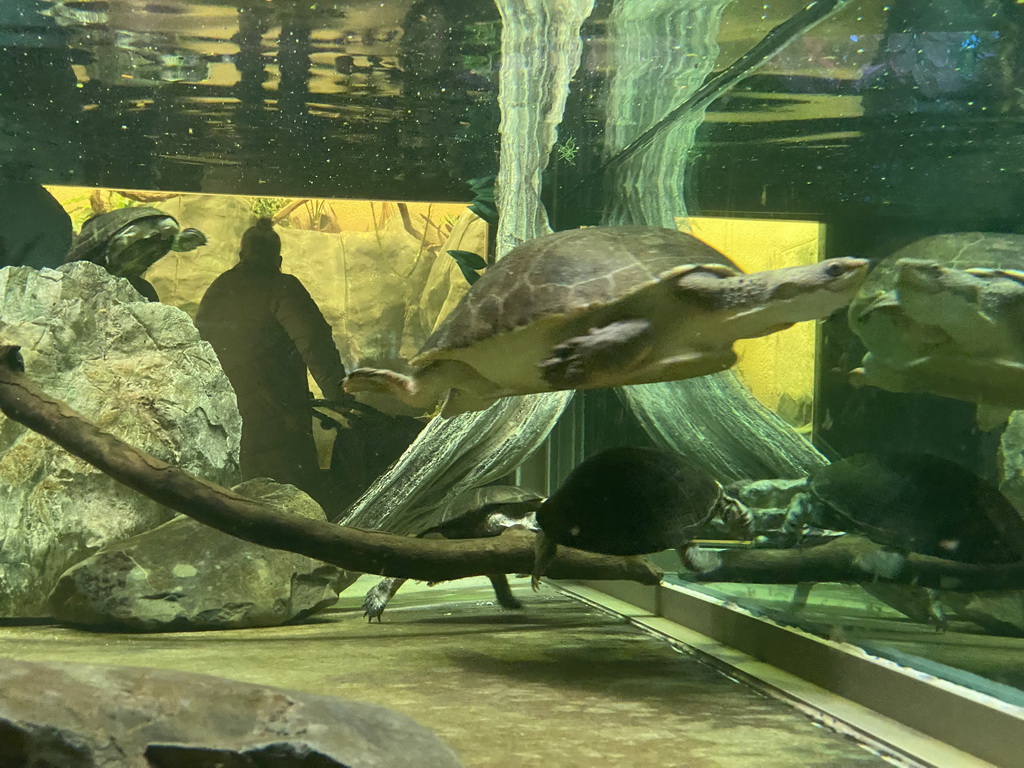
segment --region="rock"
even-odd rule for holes
[[[240,422],[234,394],[210,346],[201,340],[189,317],[173,307],[145,301],[127,282],[90,263],[80,262],[55,270],[14,267],[0,269],[0,341],[21,345],[28,373],[45,392],[64,401],[106,431],[193,474],[221,484],[237,483]],[[47,616],[46,599],[60,574],[107,543],[156,527],[171,517],[171,511],[120,484],[44,438],[0,415],[0,541],[4,547],[0,568],[0,616]]]
[[[63,768],[257,768],[420,768],[459,768],[460,760],[431,731],[407,717],[378,706],[307,693],[237,682],[210,676],[143,668],[51,663],[46,664],[6,660],[0,661],[0,764],[7,766],[59,766]]]
[[[149,632],[187,630],[232,629],[278,625],[308,616],[334,604],[347,576],[343,570],[294,553],[270,549],[238,539],[182,515],[164,525],[121,542],[111,544],[62,574],[49,599],[52,615],[64,623]],[[233,490],[241,495],[271,504],[286,513],[325,521],[324,511],[307,495],[291,485],[282,485],[264,477],[244,482]]]

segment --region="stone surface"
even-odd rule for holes
[[[143,668],[65,664],[43,664],[6,660],[0,666],[0,764],[14,766],[59,766],[63,768],[294,768],[455,768],[462,763],[432,732],[407,717],[378,706],[302,692],[267,687],[202,675]]]
[[[297,554],[258,546],[204,525],[183,515],[163,525],[124,541],[108,545],[61,576],[50,598],[51,613],[62,622],[83,625],[96,625],[132,631],[171,631],[274,626],[310,615],[334,604],[345,579],[345,571]],[[324,511],[307,495],[291,485],[282,485],[265,478],[255,478],[235,487],[236,493],[271,504],[284,512],[325,521]]]
[[[233,393],[211,348],[201,340],[188,316],[174,308],[144,301],[125,280],[112,277],[97,265],[78,263],[55,270],[12,267],[0,270],[0,341],[21,345],[28,375],[47,393],[62,400],[102,428],[137,447],[194,474],[222,484],[236,483],[240,421]],[[47,616],[46,598],[60,574],[104,545],[154,527],[172,516],[167,509],[114,481],[39,435],[0,415],[0,582],[0,616]]]

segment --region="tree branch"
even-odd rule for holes
[[[805,548],[775,549],[726,550],[719,553],[720,565],[713,570],[687,576],[695,581],[706,582],[786,583],[821,582],[860,583],[878,580],[875,568],[888,553],[880,546],[861,536],[845,535],[825,544]],[[882,581],[965,592],[1012,589],[1024,589],[1024,562],[997,565],[965,563],[911,553],[896,573]]]
[[[99,428],[65,404],[42,393],[26,376],[18,346],[0,344],[0,409],[6,416],[38,432],[121,483],[174,510],[231,535],[270,548],[295,552],[353,571],[431,581],[440,581],[497,573],[524,573],[533,570],[533,535],[524,531],[512,531],[495,538],[453,541],[420,539],[357,529],[280,513],[273,506],[241,497],[227,489],[191,475],[129,445]],[[553,578],[620,579],[656,585],[662,573],[645,561],[601,556],[562,547],[546,573]]]

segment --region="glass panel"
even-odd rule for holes
[[[826,319],[737,344],[736,374],[756,397],[814,444],[831,467],[778,475],[751,473],[739,480],[694,449],[703,467],[752,507],[758,537],[724,542],[722,529],[697,531],[696,539],[736,564],[736,582],[699,583],[704,577],[684,569],[671,549],[652,557],[669,576],[787,624],[796,625],[1019,703],[1024,682],[1014,671],[1024,636],[1019,424],[1022,352],[1018,309],[1024,248],[1020,205],[1023,5],[1003,2],[946,3],[855,1],[793,38],[791,43],[709,103],[690,149],[673,156],[656,141],[645,151],[658,165],[634,161],[634,187],[674,208],[676,225],[716,247],[748,272],[845,256],[865,256],[876,270],[852,305]],[[601,223],[627,188],[596,185],[596,171],[615,154],[608,146],[612,122],[637,115],[613,100],[624,77],[638,77],[624,50],[632,36],[647,41],[650,73],[663,71],[666,90],[683,81],[671,62],[673,46],[700,47],[671,33],[673,8],[653,2],[648,30],[619,3],[590,39],[565,125],[579,153],[553,158],[554,209],[562,226]],[[786,20],[798,18],[804,3],[726,4],[713,38],[718,47],[712,75],[722,74]],[[616,445],[663,446],[663,430],[648,435],[619,392],[583,392],[581,459]],[[791,576],[791,563],[814,548],[858,541],[890,565]],[[926,589],[907,574],[937,562],[950,573]],[[684,165],[685,192],[664,185],[665,164]],[[977,564],[977,588],[949,589],[967,564]],[[780,561],[730,560],[776,550]],[[739,563],[750,563],[760,583],[743,582]],[[686,83],[665,103],[675,106],[693,92]],[[635,123],[631,139],[655,121]],[[641,518],[650,511],[638,508],[621,513]]]
[[[194,317],[208,285],[235,262],[244,234],[260,215],[276,219],[285,261],[319,307],[341,364],[389,368],[394,389],[414,400],[410,361],[498,254],[493,234],[500,211],[505,228],[533,178],[532,166],[511,189],[494,190],[502,135],[555,137],[540,184],[546,210],[514,212],[533,231],[616,225],[678,227],[721,252],[698,249],[697,280],[656,283],[688,298],[677,305],[614,280],[592,315],[541,302],[542,289],[569,284],[592,253],[578,253],[516,296],[528,329],[546,329],[514,348],[505,336],[476,363],[441,376],[438,397],[406,407],[383,395],[361,395],[391,432],[362,442],[377,467],[325,505],[343,509],[410,440],[452,388],[481,408],[500,394],[536,394],[536,366],[562,354],[559,344],[585,335],[600,351],[635,351],[629,331],[650,320],[658,343],[680,336],[700,365],[641,375],[618,355],[599,356],[598,374],[625,367],[620,386],[582,390],[573,398],[540,456],[520,462],[515,481],[537,492],[559,487],[574,468],[605,448],[629,444],[682,454],[750,507],[755,529],[746,536],[700,518],[692,536],[719,559],[689,560],[684,580],[723,577],[707,588],[779,618],[916,664],[931,660],[1006,686],[1022,686],[1016,663],[1024,639],[1024,451],[1021,434],[1024,405],[1024,185],[1024,3],[1007,0],[775,0],[599,0],[581,25],[582,58],[576,70],[569,43],[547,46],[517,28],[515,56],[502,63],[502,15],[494,3],[466,0],[376,2],[3,0],[0,9],[0,266],[54,267],[88,241],[88,216],[150,205],[205,233],[208,245],[166,249],[134,284]],[[443,473],[405,471],[402,500],[435,523],[452,510],[439,501],[456,481],[465,492],[496,482],[543,436],[564,402],[555,401],[514,412],[530,426],[499,419],[485,429],[437,430],[419,470],[446,462]],[[811,267],[830,258],[866,258],[874,271],[847,307],[797,323],[781,308],[829,282]],[[574,71],[567,104],[500,127],[500,67],[543,89]],[[735,308],[778,321],[749,327],[734,350],[699,343],[734,321]],[[838,551],[836,560],[793,576],[792,560]],[[110,258],[128,247],[115,228],[94,236]],[[672,574],[679,570],[678,535],[656,556]],[[750,558],[744,581],[724,581],[735,558]],[[330,400],[311,368],[298,379]],[[318,466],[337,465],[320,433]],[[408,490],[432,483],[428,504]],[[481,440],[468,454],[460,445],[468,432]],[[804,267],[801,279],[781,279],[786,267]],[[503,174],[527,160],[505,156]],[[487,387],[511,371],[506,389]],[[302,426],[310,417],[301,385]],[[892,452],[917,458],[893,464]]]

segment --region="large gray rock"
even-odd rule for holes
[[[459,768],[460,760],[432,732],[407,717],[378,706],[307,693],[231,681],[210,676],[142,668],[65,664],[44,664],[7,660],[0,661],[0,766],[59,766],[63,768],[211,768],[215,766],[281,768]]]
[[[237,459],[240,422],[233,392],[210,346],[201,340],[189,317],[173,307],[144,301],[129,284],[93,264],[79,262],[56,270],[15,267],[0,269],[0,342],[20,344],[29,375],[44,391],[64,401],[108,432],[193,474],[227,485],[238,481]],[[39,435],[0,416],[0,616],[47,616],[46,599],[60,574],[107,543],[155,527],[172,517],[169,510],[120,484]]]
[[[343,570],[297,554],[267,548],[241,540],[182,516],[155,529],[108,546],[68,570],[60,578],[50,598],[51,614],[63,622],[137,631],[232,629],[277,625],[311,615],[336,603],[339,590],[348,583]],[[283,512],[326,521],[322,508],[306,494],[291,485],[283,485],[266,478],[256,478],[233,489],[244,496],[272,504]]]

